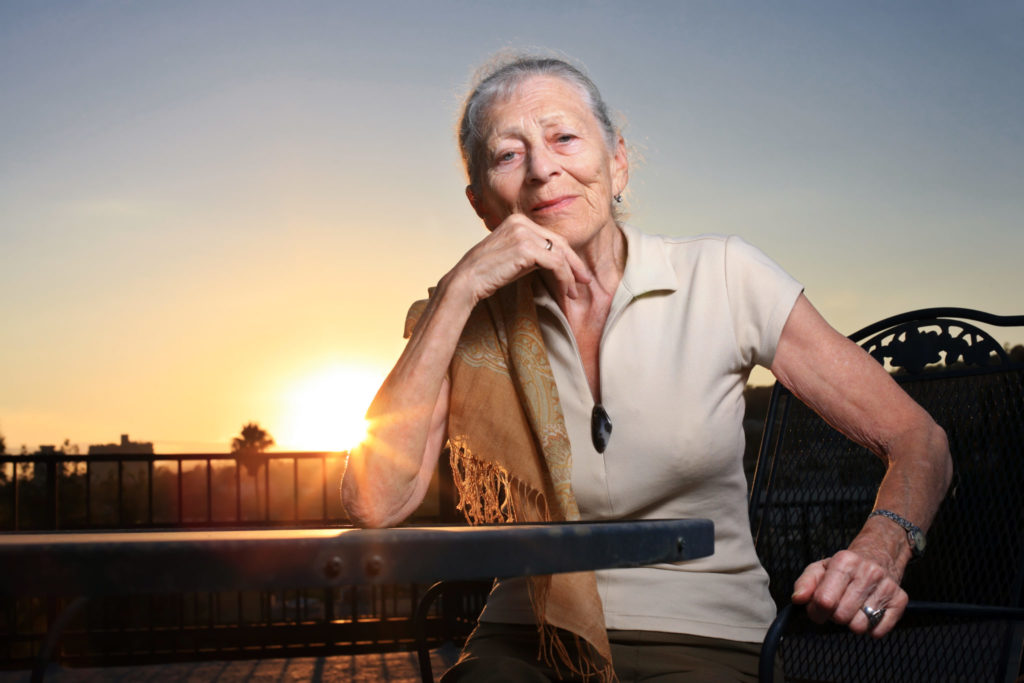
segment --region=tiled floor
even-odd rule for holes
[[[349,656],[201,662],[85,669],[62,668],[54,666],[47,670],[45,680],[60,683],[104,683],[108,682],[179,683],[204,683],[210,681],[221,683],[253,682],[258,683],[282,683],[308,681],[371,683],[382,682],[411,683],[420,681],[418,662],[415,653],[400,652]],[[432,660],[435,677],[449,667],[457,653],[453,650],[432,651]],[[29,672],[0,672],[0,683],[28,683]]]

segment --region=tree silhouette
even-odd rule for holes
[[[233,438],[231,448],[237,462],[244,465],[251,476],[255,476],[260,466],[266,461],[267,457],[263,454],[265,450],[274,444],[274,439],[254,421],[243,426],[240,436]]]
[[[1012,362],[1020,363],[1024,362],[1024,345],[1019,344],[1011,348],[1010,348],[1009,344],[1005,344],[1004,346]]]
[[[243,425],[240,436],[233,438],[231,446],[231,450],[235,457],[236,466],[244,466],[246,470],[253,479],[257,500],[257,514],[259,514],[259,487],[258,474],[260,467],[266,465],[268,458],[264,451],[274,444],[274,439],[254,421]]]

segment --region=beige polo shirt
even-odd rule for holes
[[[614,297],[601,341],[599,361],[603,404],[614,427],[605,453],[597,453],[590,439],[590,417],[594,404],[576,345],[564,316],[543,285],[537,284],[535,300],[572,447],[572,484],[583,520],[709,517],[715,522],[715,553],[711,557],[682,563],[596,572],[607,628],[664,631],[760,643],[776,611],[768,592],[768,579],[754,552],[747,516],[747,490],[742,465],[744,446],[742,392],[753,364],[770,365],[784,324],[803,287],[757,249],[737,237],[703,236],[688,238],[649,235],[623,225],[628,248],[625,272]],[[523,580],[509,580],[497,585],[481,618],[486,621],[531,623],[533,619]]]

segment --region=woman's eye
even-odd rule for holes
[[[557,136],[557,142],[564,143],[572,141],[575,137],[573,134],[564,133]]]
[[[499,153],[496,160],[500,163],[508,163],[515,160],[516,156],[516,151],[504,151],[506,152]]]

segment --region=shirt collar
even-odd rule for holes
[[[617,291],[613,300],[625,299],[623,303],[648,293],[658,291],[675,291],[678,287],[678,279],[669,258],[662,240],[656,236],[644,233],[626,224],[620,226],[627,243],[627,256],[624,272]],[[534,281],[533,287],[535,304],[539,306],[557,310],[557,305],[538,276]]]
[[[620,287],[624,289],[634,298],[655,291],[675,291],[678,287],[678,278],[666,252],[664,242],[656,236],[644,233],[624,223],[621,228],[627,242],[627,259]]]

